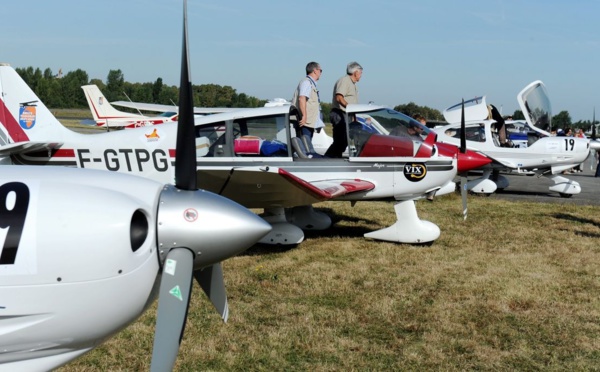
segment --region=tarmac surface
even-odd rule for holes
[[[581,167],[583,172],[561,175],[564,177],[570,179],[579,183],[582,190],[580,194],[576,194],[569,198],[563,198],[557,193],[547,189],[555,183],[544,177],[503,174],[509,181],[509,186],[503,190],[496,193],[489,197],[514,201],[522,200],[527,201],[550,203],[560,203],[580,205],[600,205],[600,178],[594,178],[596,166],[594,157],[590,156]]]

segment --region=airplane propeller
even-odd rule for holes
[[[463,220],[466,220],[467,216],[467,172],[462,172],[460,176],[460,185],[462,202],[463,212]],[[461,125],[460,146],[459,150],[461,154],[466,154],[466,133],[465,114],[465,110],[464,99],[463,97],[461,107]]]
[[[227,238],[222,236],[214,241],[198,241],[190,230],[196,228],[191,225],[189,229],[171,226],[169,222],[182,216],[187,220],[194,221],[201,218],[200,209],[191,207],[200,200],[204,208],[214,211],[221,210],[223,214],[232,213],[241,213],[239,205],[227,199],[205,191],[197,189],[195,134],[192,85],[190,76],[187,29],[187,1],[184,0],[182,60],[181,65],[180,95],[175,162],[175,186],[166,186],[161,197],[158,234],[159,256],[163,272],[160,284],[156,326],[151,366],[151,371],[169,371],[173,369],[185,328],[192,286],[192,278],[196,279],[225,322],[228,317],[228,308],[222,268],[220,261],[247,249],[249,240],[255,242],[272,229],[269,225],[249,210],[243,208],[249,219],[256,217],[255,225],[250,228],[240,225],[240,234],[236,237]],[[229,239],[227,246],[222,246],[223,239]]]
[[[595,106],[593,112],[592,129],[592,135],[591,139],[594,140],[596,140],[596,132],[595,115]]]

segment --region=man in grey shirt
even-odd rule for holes
[[[352,62],[347,65],[346,75],[340,78],[335,84],[333,92],[332,107],[330,115],[330,120],[333,127],[333,142],[324,155],[328,157],[341,157],[347,146],[347,136],[346,123],[344,119],[347,104],[354,104],[358,103],[358,89],[356,84],[361,78],[363,70],[362,66],[356,62]]]

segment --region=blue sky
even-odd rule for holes
[[[222,0],[218,1],[188,0],[192,76],[194,84],[212,83],[233,86],[237,91],[264,99],[281,97],[290,99],[308,61],[319,61],[324,71],[319,86],[323,101],[330,102],[334,82],[344,74],[347,63],[356,59],[365,69],[359,85],[360,100],[393,106],[411,101],[441,110],[465,98],[484,95],[507,115],[519,107],[515,96],[526,84],[539,79],[545,83],[552,102],[553,114],[567,109],[573,121],[591,119],[594,106],[600,107],[600,26],[600,0],[465,0],[455,1],[427,0],[315,1]],[[19,67],[51,68],[55,73],[61,68],[65,72],[81,68],[92,78],[106,79],[110,69],[121,69],[127,81],[152,82],[161,76],[168,85],[178,85],[181,47],[182,2],[178,0],[115,0],[92,1],[70,0],[3,1],[0,28],[0,61]]]

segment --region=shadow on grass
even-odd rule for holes
[[[568,221],[591,225],[597,228],[600,228],[600,222],[590,219],[563,213],[557,213],[552,215],[553,218],[560,219]],[[575,234],[586,237],[596,238],[600,237],[600,234],[594,233],[575,231]]]
[[[531,197],[545,197],[556,198],[561,199],[560,195],[556,193],[548,192],[530,191],[503,189],[499,190],[495,191],[500,195],[517,195]]]
[[[304,230],[304,240],[312,239],[329,238],[364,238],[364,234],[385,226],[377,227],[373,230],[364,225],[372,225],[379,226],[381,222],[368,219],[338,213],[330,208],[315,208],[315,209],[328,215],[332,221],[332,226],[325,230]],[[303,243],[298,244],[282,245],[276,245],[257,243],[239,255],[246,256],[268,254],[273,254],[284,253],[295,248]],[[359,224],[359,226],[340,225],[339,222],[354,224]]]

